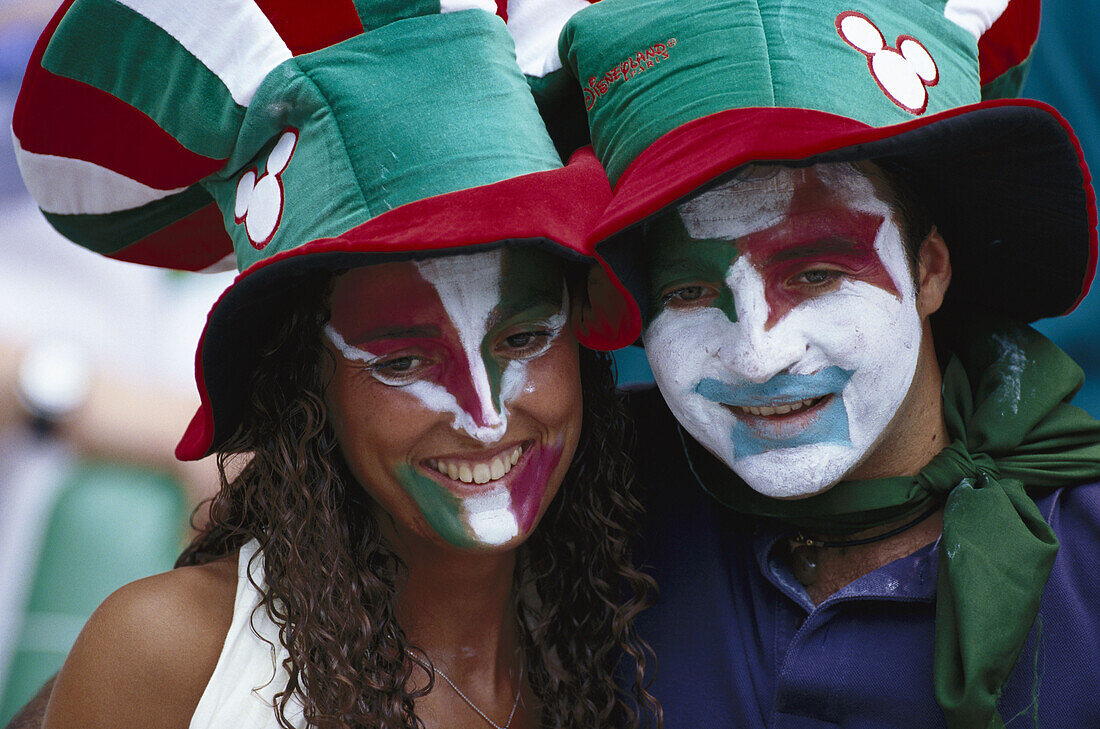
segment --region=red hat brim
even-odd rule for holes
[[[263,343],[293,305],[294,280],[306,275],[386,262],[475,252],[505,245],[538,246],[580,263],[593,261],[585,236],[610,199],[611,189],[590,147],[576,151],[567,166],[411,202],[369,220],[338,237],[319,239],[263,260],[241,273],[213,306],[199,344],[196,359],[196,377],[202,403],[175,451],[180,460],[195,460],[217,450],[236,429],[247,395],[247,384]],[[618,321],[627,309],[623,299],[591,314],[588,326],[577,334],[583,345],[605,349],[614,344],[616,332],[627,327]]]
[[[642,223],[703,190],[724,182],[750,162],[800,165],[873,159],[901,170],[928,207],[951,251],[954,275],[945,308],[978,306],[1026,321],[1069,313],[1089,290],[1097,261],[1096,202],[1081,148],[1068,123],[1051,107],[1032,100],[999,100],[964,106],[897,125],[876,128],[852,119],[815,110],[788,108],[743,108],[724,111],[689,122],[662,136],[633,161],[617,182],[611,203],[590,235],[590,243],[619,280],[614,285],[632,293],[631,325],[640,333],[641,319],[636,302],[644,301],[644,264],[638,247]]]

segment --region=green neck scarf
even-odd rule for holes
[[[1056,346],[1030,327],[1010,322],[979,319],[956,325],[939,341],[953,353],[943,373],[943,412],[951,442],[915,476],[843,482],[820,494],[795,501],[774,500],[758,494],[689,438],[684,442],[700,483],[717,499],[733,509],[756,516],[776,518],[803,529],[834,534],[850,533],[890,522],[922,510],[935,501],[945,501],[937,587],[934,674],[936,696],[951,729],[1001,729],[1005,725],[996,711],[996,700],[1027,638],[1058,548],[1057,539],[1026,490],[1075,485],[1100,479],[1100,422],[1069,402],[1084,381],[1082,370]]]

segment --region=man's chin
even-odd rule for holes
[[[811,444],[773,450],[728,461],[723,459],[730,468],[754,490],[765,496],[779,500],[791,500],[807,498],[827,491],[839,482],[860,461],[860,454],[849,445],[831,444]]]

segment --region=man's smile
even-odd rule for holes
[[[769,415],[782,414],[812,406],[825,397],[838,394],[845,388],[853,372],[833,365],[812,374],[802,375],[780,373],[761,383],[745,382],[732,384],[711,378],[704,378],[694,386],[694,391],[708,400],[754,415]]]
[[[744,416],[769,417],[782,416],[813,408],[825,401],[830,395],[819,397],[787,402],[778,402],[772,405],[750,406],[740,406],[726,405],[735,415]]]
[[[692,389],[695,393],[721,406],[735,418],[728,435],[734,446],[734,458],[738,459],[772,450],[821,443],[849,443],[848,418],[841,394],[853,373],[836,366],[830,366],[810,375],[778,374],[763,383],[746,382],[733,384],[710,378],[703,379]]]

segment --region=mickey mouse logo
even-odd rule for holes
[[[258,177],[256,167],[243,173],[238,183],[234,210],[236,224],[244,224],[251,244],[258,250],[262,249],[269,243],[278,227],[284,203],[284,193],[281,177],[294,153],[298,137],[298,130],[286,129],[269,154],[263,174]]]
[[[848,11],[837,15],[835,22],[837,32],[844,41],[867,57],[870,72],[884,94],[900,107],[916,115],[923,114],[927,107],[928,98],[927,87],[935,86],[939,79],[937,66],[931,55],[921,42],[909,35],[898,35],[895,48],[887,46],[885,38],[877,26],[863,14],[855,11]]]

